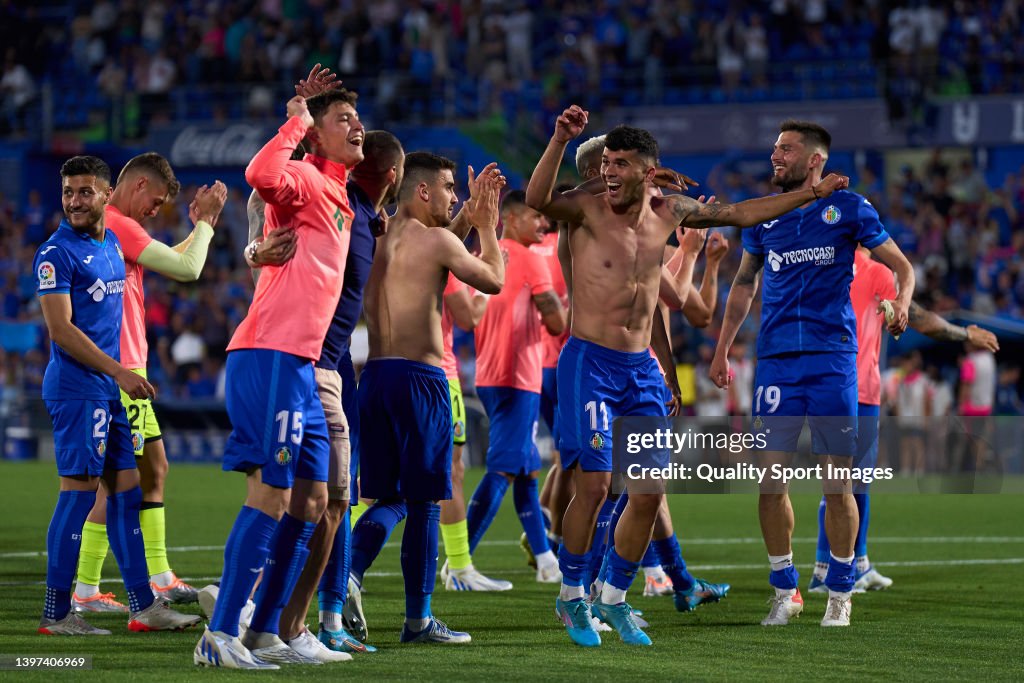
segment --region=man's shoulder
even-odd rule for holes
[[[136,229],[144,231],[144,229],[139,222],[125,214],[112,204],[108,204],[105,208],[104,213],[104,225],[114,230],[122,230],[128,228]]]

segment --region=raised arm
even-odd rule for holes
[[[908,316],[915,286],[915,274],[912,266],[891,237],[880,245],[871,250],[873,255],[877,256],[879,260],[890,268],[896,276],[897,296],[893,303],[896,315],[894,320],[888,326],[889,333],[897,335],[905,331],[908,324]]]
[[[744,251],[728,297],[721,331],[709,374],[712,381],[719,387],[726,387],[731,381],[728,357],[728,353],[742,324],[749,312],[754,296],[765,257]]]
[[[486,294],[495,294],[500,292],[505,280],[505,266],[495,232],[498,218],[498,183],[496,179],[484,179],[481,184],[480,196],[476,199],[468,201],[470,222],[477,228],[480,237],[481,251],[479,258],[469,253],[460,239],[448,230],[437,230],[442,265],[449,269],[459,280]]]
[[[317,175],[300,173],[295,166],[289,164],[290,157],[314,123],[303,97],[297,96],[289,100],[287,107],[288,119],[279,129],[278,133],[253,157],[246,169],[246,180],[261,196],[268,203],[283,207],[298,208],[308,203],[323,190],[322,184],[314,181]]]
[[[190,209],[190,216],[194,219],[195,226],[193,231],[186,240],[173,248],[154,240],[140,252],[136,260],[143,267],[181,282],[192,282],[199,278],[206,259],[210,242],[214,233],[214,227],[218,219],[227,197],[227,188],[222,182],[216,181],[212,187],[203,186],[198,191]]]
[[[495,162],[490,162],[477,177],[471,164],[467,169],[468,185],[471,200],[477,198],[480,192],[481,180],[487,178],[499,183],[499,190],[508,182]],[[467,209],[468,202],[463,204],[458,213],[447,227],[447,229],[464,241],[473,227]]]
[[[705,240],[706,230],[687,229],[684,234],[683,229],[678,229],[677,234],[680,241],[680,248],[676,250],[663,268],[659,294],[662,301],[672,309],[677,310],[683,309],[691,293],[694,267]]]
[[[451,313],[455,324],[463,330],[471,332],[478,325],[486,310],[488,296],[481,294],[472,294],[468,288],[463,288],[444,296],[444,305]]]
[[[720,233],[716,232],[707,241],[705,250],[706,262],[704,273],[698,296],[694,296],[692,290],[687,302],[688,306],[691,301],[698,300],[703,303],[703,309],[707,311],[709,325],[716,312],[718,298],[718,274],[722,259],[728,252],[729,244],[727,239]],[[686,312],[686,306],[684,306],[684,315]]]
[[[578,224],[582,223],[583,214],[581,199],[590,196],[587,192],[574,191],[563,194],[555,190],[558,172],[568,143],[582,132],[587,123],[588,113],[576,105],[572,105],[561,114],[556,121],[555,130],[541,158],[531,176],[526,192],[526,204],[555,220],[563,220]]]
[[[752,199],[733,204],[702,204],[691,198],[683,195],[672,195],[664,198],[663,202],[670,212],[675,223],[700,228],[723,226],[751,227],[774,218],[815,200],[830,196],[834,191],[847,188],[849,180],[846,176],[831,174],[811,188],[782,193],[771,196]]]
[[[696,230],[680,227],[676,228],[676,235],[681,248],[672,251],[662,270],[659,297],[672,310],[686,309],[691,298],[693,270],[698,256],[704,245],[707,230]],[[711,321],[708,315],[706,321],[701,301],[695,301],[685,313],[689,321],[697,327],[704,327]],[[714,203],[716,197],[712,196],[707,203]],[[697,201],[702,203],[705,199],[702,194]],[[671,248],[666,245],[666,254]]]
[[[145,378],[125,368],[116,360],[106,354],[83,332],[74,323],[72,319],[73,310],[69,293],[52,293],[39,297],[40,305],[51,340],[77,361],[86,366],[113,378],[125,393],[134,399],[155,398],[156,394],[155,390]]]
[[[721,234],[716,232],[707,240],[705,249],[706,263],[701,284],[699,290],[694,291],[692,287],[682,309],[684,315],[690,324],[699,328],[707,327],[713,319],[717,307],[718,293],[718,275],[721,261],[728,250],[728,242]]]

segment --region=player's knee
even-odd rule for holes
[[[335,530],[338,528],[345,513],[348,507],[348,501],[331,499],[327,503],[322,518],[323,522],[328,529]]]
[[[599,506],[607,496],[610,486],[610,482],[606,479],[585,477],[576,483],[576,497],[581,502],[585,502],[595,508]]]
[[[643,494],[631,493],[629,499],[628,505],[632,507],[637,513],[652,518],[658,517],[661,509],[661,501],[663,496],[659,494]]]

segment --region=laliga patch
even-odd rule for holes
[[[594,433],[590,440],[590,445],[593,450],[598,451],[603,450],[605,446],[605,440],[604,436],[600,433]]]
[[[37,272],[39,283],[38,287],[40,290],[47,289],[52,289],[56,287],[56,278],[54,265],[48,261],[44,261],[39,264]]]
[[[279,465],[283,466],[288,464],[291,459],[291,455],[289,447],[281,447],[276,451],[275,456],[275,460]]]
[[[829,225],[833,225],[839,222],[841,218],[841,211],[834,205],[830,205],[822,211],[821,217],[823,221]]]

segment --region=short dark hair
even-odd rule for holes
[[[645,130],[625,125],[619,125],[608,132],[605,137],[604,146],[607,151],[637,151],[640,155],[649,159],[652,164],[657,164],[659,153],[657,142],[651,134]]]
[[[320,124],[323,116],[330,106],[337,102],[343,102],[355,108],[358,95],[353,91],[342,88],[335,88],[306,99],[307,108],[316,125]]]
[[[406,155],[404,165],[404,178],[399,193],[400,197],[404,195],[408,188],[413,188],[425,179],[432,178],[444,170],[450,170],[454,172],[456,166],[455,162],[445,157],[428,152],[418,151]]]
[[[830,149],[831,141],[831,135],[824,127],[817,123],[792,119],[784,120],[780,125],[780,133],[792,131],[799,133],[805,145],[816,145],[822,147],[827,153]]]
[[[92,156],[81,155],[70,158],[62,165],[60,173],[62,178],[84,175],[91,175],[103,180],[110,184],[112,176],[110,168],[102,159]]]
[[[501,201],[500,212],[502,216],[506,215],[509,211],[517,210],[527,206],[526,199],[526,193],[522,190],[512,190],[506,194]]]
[[[167,159],[155,152],[149,152],[134,157],[123,167],[118,177],[118,184],[131,172],[141,172],[167,185],[169,198],[174,199],[180,191],[181,184],[176,178],[172,168]]]
[[[372,170],[379,171],[389,169],[399,161],[405,152],[398,138],[389,132],[381,130],[372,130],[365,133],[363,144],[364,160],[358,164],[356,168],[364,165],[375,166]]]

